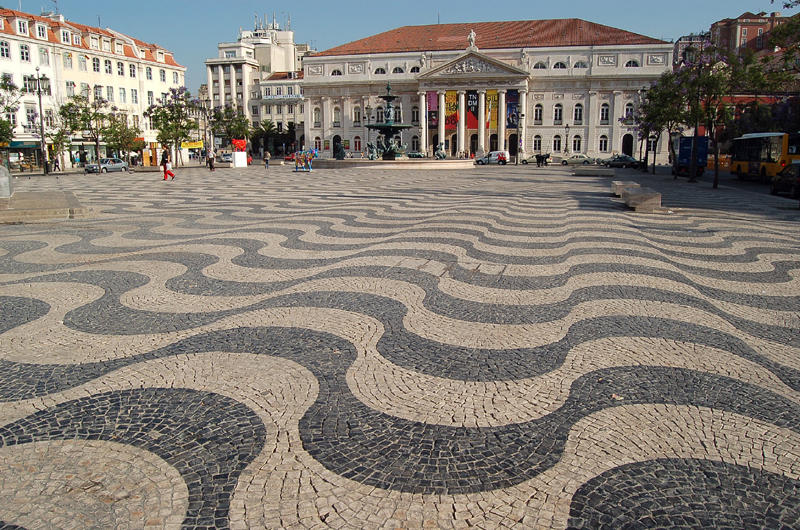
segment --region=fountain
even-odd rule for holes
[[[377,131],[381,135],[376,140],[376,145],[368,144],[368,147],[371,157],[373,152],[382,151],[382,160],[395,160],[397,154],[404,152],[405,146],[395,143],[394,136],[396,133],[405,129],[411,128],[411,125],[397,124],[394,121],[395,112],[393,102],[398,97],[391,95],[391,86],[387,82],[387,94],[378,97],[386,102],[386,107],[384,111],[384,122],[367,125],[368,129]]]

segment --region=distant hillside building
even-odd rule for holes
[[[384,121],[382,101],[377,98],[390,82],[393,94],[399,96],[395,121],[414,125],[399,138],[410,150],[432,154],[436,145],[442,142],[451,156],[465,156],[506,148],[514,157],[521,148],[525,157],[536,153],[573,154],[607,157],[613,152],[638,153],[636,130],[623,119],[633,113],[641,90],[672,67],[673,44],[580,19],[567,19],[405,26],[317,53],[304,59],[305,141],[330,157],[335,145],[341,143],[346,151],[361,152],[374,137],[367,124]],[[667,161],[666,140],[657,145],[658,159]]]
[[[710,32],[692,34],[682,36],[674,43],[673,56],[673,68],[677,69],[688,62],[690,62],[692,50],[700,50],[710,45]]]
[[[767,15],[764,11],[757,14],[746,12],[737,17],[723,19],[712,24],[711,29],[711,41],[715,46],[736,52],[739,52],[744,49],[749,49],[757,53],[768,49],[768,36],[773,29],[786,21],[779,12],[774,12]]]

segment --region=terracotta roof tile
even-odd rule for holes
[[[282,80],[289,79],[289,72],[273,72],[267,80],[271,81],[276,80]],[[303,79],[304,74],[303,70],[298,72],[294,72],[294,76],[292,79],[298,80],[299,79]]]
[[[402,27],[342,45],[314,54],[316,56],[357,55],[361,54],[418,51],[437,51],[466,49],[467,36],[472,29],[476,34],[476,45],[481,49],[553,47],[600,45],[665,44],[663,41],[608,26],[574,18],[565,19],[444,24]]]

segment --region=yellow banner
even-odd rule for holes
[[[186,149],[195,149],[202,148],[203,146],[203,142],[201,141],[195,141],[191,142],[182,142],[181,144],[181,148]]]
[[[456,91],[446,91],[445,96],[445,106],[446,110],[445,117],[445,130],[456,130],[458,122],[458,97]]]
[[[497,124],[498,103],[498,94],[497,90],[487,90],[486,95],[486,105],[489,124],[489,129],[497,129],[498,123]]]

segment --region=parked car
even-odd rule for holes
[[[492,164],[496,164],[505,165],[510,158],[509,151],[491,151],[486,155],[482,157],[475,159],[475,163],[481,165]]]
[[[772,178],[771,183],[770,192],[774,195],[783,192],[788,192],[789,196],[795,199],[800,199],[800,160],[795,160]]]
[[[295,152],[290,152],[284,156],[284,161],[290,162],[294,162],[295,160]]]
[[[217,161],[223,163],[232,163],[233,159],[232,153],[222,153],[217,157]]]
[[[597,161],[595,159],[584,154],[577,153],[566,159],[562,159],[561,164],[564,165],[586,165],[593,164]]]
[[[604,161],[603,164],[608,167],[635,168],[639,168],[639,162],[634,158],[628,155],[620,154],[611,157],[611,158]]]
[[[98,163],[90,163],[85,165],[84,172],[87,173],[104,173],[116,171],[128,171],[129,167],[128,163],[118,158],[101,158]]]

